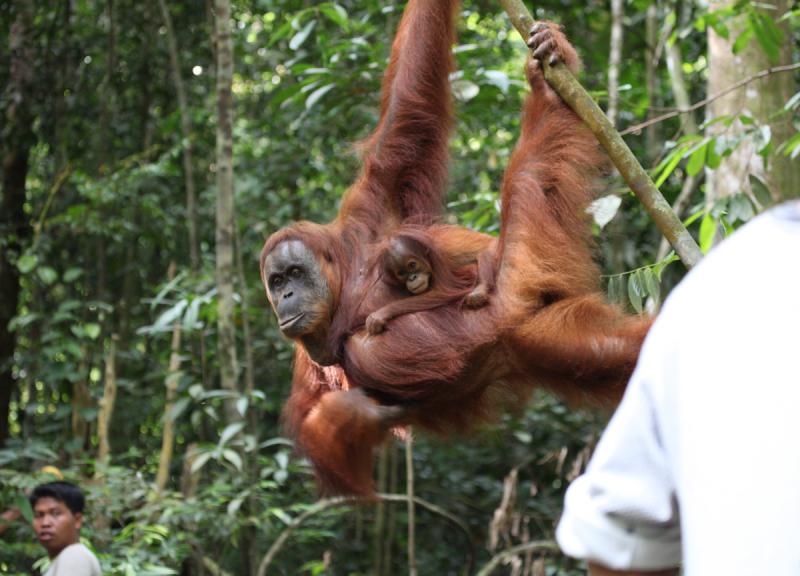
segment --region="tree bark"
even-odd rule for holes
[[[238,368],[234,314],[234,293],[233,280],[235,276],[234,253],[234,211],[232,126],[233,104],[232,86],[233,60],[229,0],[215,0],[217,55],[217,106],[216,167],[217,198],[216,205],[216,279],[218,291],[218,348],[222,388],[238,395]],[[226,422],[231,423],[240,419],[233,399],[225,399]]]
[[[658,42],[658,9],[655,0],[653,0],[646,13],[646,38],[647,48],[645,52],[646,85],[649,103],[648,110],[648,119],[654,115],[654,109],[658,104],[658,66],[659,56],[657,48]],[[659,136],[659,125],[654,125],[645,130],[645,136],[647,155],[647,160],[652,163],[658,156],[661,146],[661,140]]]
[[[624,5],[623,0],[611,0],[611,13],[612,17],[610,39],[610,45],[608,79],[608,101],[607,116],[612,125],[616,126],[619,106],[619,72],[622,54],[623,34]]]
[[[189,240],[190,264],[194,271],[199,270],[200,264],[198,237],[198,223],[195,186],[193,167],[193,148],[191,138],[191,122],[189,116],[187,99],[181,72],[181,63],[171,18],[166,0],[158,0],[165,26],[173,81],[175,88],[181,124],[184,178],[185,184],[187,217]]]
[[[750,175],[755,175],[767,185],[774,201],[800,195],[800,170],[796,161],[774,152],[770,157],[771,164],[766,167],[753,139],[747,138],[714,170],[707,170],[707,193],[709,202],[740,192],[752,193]],[[774,11],[761,7],[754,8],[775,21],[776,26],[783,31],[785,40],[779,51],[779,61],[772,62],[755,37],[751,38],[746,47],[737,54],[733,54],[733,43],[745,27],[741,20],[732,22],[728,39],[721,37],[710,26],[708,30],[708,94],[715,94],[741,79],[772,66],[789,64],[792,60],[791,32],[788,21],[778,22],[779,17],[789,10],[789,0],[777,0],[772,3]],[[788,139],[793,132],[790,115],[776,115],[797,89],[793,74],[772,74],[710,103],[707,109],[707,119],[730,115],[747,114],[763,125],[770,126],[774,148]],[[708,136],[736,137],[747,129],[737,120],[730,128],[719,122],[711,125],[707,131]],[[717,10],[733,5],[735,0],[716,0],[711,2],[710,9]]]
[[[418,572],[416,557],[415,534],[415,498],[414,477],[413,454],[413,430],[409,427],[405,443],[406,467],[406,488],[408,520],[407,531],[408,570],[409,576],[416,576]]]
[[[105,361],[104,389],[102,398],[99,403],[100,410],[98,414],[98,438],[99,442],[98,455],[98,460],[99,468],[103,469],[108,466],[110,453],[109,430],[115,402],[117,390],[116,349],[118,337],[112,334]]]
[[[172,413],[175,403],[180,375],[181,357],[180,353],[181,343],[181,322],[176,322],[173,326],[171,345],[171,351],[167,375],[165,380],[166,396],[164,408],[164,419],[161,450],[159,460],[159,465],[156,477],[156,485],[159,492],[163,492],[167,487],[173,452],[175,423]]]
[[[30,222],[24,211],[26,196],[26,181],[29,165],[29,154],[33,141],[32,123],[33,119],[30,107],[30,89],[33,61],[29,43],[30,17],[25,0],[15,3],[16,18],[9,31],[9,78],[6,88],[8,105],[5,111],[4,125],[0,129],[2,136],[2,202],[0,206],[0,237],[6,238],[6,244],[0,251],[0,448],[9,436],[9,414],[11,397],[17,385],[13,370],[13,357],[16,344],[16,334],[9,330],[9,323],[17,314],[20,292],[20,274],[15,262],[24,250],[31,235]]]

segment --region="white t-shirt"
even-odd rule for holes
[[[91,551],[84,545],[80,543],[75,543],[64,548],[51,563],[44,576],[102,576],[101,568],[97,559]]]
[[[734,575],[797,576],[800,572],[800,202],[792,202],[761,215],[721,244],[672,292],[645,342],[640,360],[620,406],[605,431],[585,474],[569,486],[556,538],[565,553],[620,570],[654,570],[683,564],[685,576]]]

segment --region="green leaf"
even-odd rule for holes
[[[656,302],[660,302],[661,295],[660,290],[661,286],[659,280],[654,272],[651,268],[646,268],[642,270],[643,274],[642,273],[645,288],[648,295],[653,298]]]
[[[269,514],[270,513],[280,519],[284,524],[288,525],[292,523],[292,518],[283,510],[278,508],[274,508],[269,510]]]
[[[699,238],[701,251],[705,254],[712,247],[717,231],[717,225],[716,221],[710,213],[706,213],[701,222]]]
[[[708,142],[698,147],[690,156],[686,169],[689,176],[695,176],[702,170],[705,165],[708,146]]]
[[[462,102],[466,102],[476,97],[480,91],[480,87],[476,84],[468,80],[461,79],[452,82],[451,87],[454,97]]]
[[[42,266],[37,269],[37,274],[44,284],[48,285],[52,285],[58,278],[58,274],[52,267],[46,266]]]
[[[611,194],[594,200],[586,210],[593,218],[595,222],[602,230],[616,215],[622,202],[621,198],[615,194]]]
[[[780,48],[783,36],[779,29],[777,29],[771,19],[765,15],[758,12],[754,11],[750,13],[749,21],[750,26],[758,41],[762,48],[769,58],[771,62],[775,63],[779,60],[780,54]]]
[[[335,83],[331,83],[315,90],[310,94],[306,100],[305,105],[306,110],[310,110],[321,98],[335,87]]]
[[[326,3],[319,6],[320,11],[324,14],[341,28],[346,30],[348,26],[348,15],[345,9],[340,5],[336,3]]]
[[[715,137],[709,140],[709,141],[706,147],[706,153],[705,164],[712,170],[717,168],[720,166],[722,159],[722,154],[716,149],[720,144]]]
[[[757,201],[763,206],[768,206],[772,204],[772,195],[768,187],[764,181],[754,174],[749,174],[749,181],[753,192]]]
[[[236,400],[236,408],[240,415],[244,416],[247,410],[249,403],[249,398],[246,396],[242,396]]]
[[[637,313],[641,313],[643,309],[643,291],[641,283],[641,280],[637,271],[629,275],[628,280],[628,297],[631,304]]]
[[[205,451],[198,455],[192,464],[191,469],[193,473],[198,471],[210,460],[213,455],[213,451]]]
[[[486,79],[487,83],[496,86],[503,94],[507,94],[510,84],[510,80],[508,76],[505,72],[498,70],[485,70],[483,73],[484,78]]]
[[[317,22],[316,20],[311,20],[298,32],[293,36],[289,43],[289,48],[295,52],[306,40],[315,27]]]
[[[235,516],[238,511],[241,507],[244,501],[244,497],[237,497],[229,502],[227,509],[227,514],[230,516]]]
[[[728,216],[731,222],[739,221],[746,222],[750,220],[755,214],[753,206],[748,197],[744,194],[737,194],[730,197],[728,208]]]
[[[33,270],[38,263],[38,259],[36,255],[31,253],[26,253],[20,257],[17,262],[17,267],[22,274],[26,274]]]
[[[786,142],[782,146],[784,156],[789,156],[794,160],[800,153],[800,133],[798,133],[793,136]]]
[[[158,318],[152,327],[152,331],[162,331],[171,330],[174,323],[182,314],[188,303],[187,299],[182,299],[170,308],[163,312]]]
[[[746,47],[750,40],[753,36],[753,32],[752,28],[748,27],[737,37],[733,44],[732,49],[733,54],[738,54]]]
[[[224,459],[231,463],[238,471],[242,470],[243,463],[241,458],[239,454],[235,451],[231,449],[225,449],[223,452]]]
[[[622,303],[623,299],[624,289],[623,285],[624,281],[622,276],[616,275],[609,278],[608,287],[608,297],[611,302],[618,303]]]
[[[63,279],[65,283],[71,283],[78,279],[83,273],[83,270],[80,268],[73,267],[68,269],[64,272]]]
[[[228,425],[223,431],[220,436],[220,439],[218,443],[219,446],[223,446],[244,428],[246,422],[235,422]]]
[[[88,323],[84,325],[84,329],[85,333],[89,338],[93,340],[97,339],[100,334],[101,330],[101,325],[94,323]]]

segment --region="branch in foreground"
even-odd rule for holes
[[[320,500],[311,506],[304,512],[298,516],[285,528],[266,553],[259,565],[257,576],[265,576],[268,568],[283,546],[290,535],[308,519],[327,510],[335,507],[356,504],[370,504],[375,502],[357,497],[337,497]],[[446,510],[424,500],[418,497],[413,498],[415,504],[433,513],[446,519],[455,525],[464,535],[467,541],[467,565],[465,569],[465,574],[470,574],[474,568],[475,555],[471,537],[468,526],[459,518]],[[408,504],[409,497],[404,494],[377,494],[376,501]]]
[[[505,550],[492,557],[492,559],[478,572],[476,576],[490,576],[493,571],[504,561],[520,554],[529,552],[540,553],[552,553],[559,554],[560,550],[554,541],[548,540],[534,541],[519,545]]]
[[[702,254],[697,244],[637,160],[624,141],[594,101],[562,63],[551,66],[545,62],[544,67],[545,78],[561,97],[578,115],[596,136],[627,183],[642,203],[661,232],[668,240],[686,266],[690,268],[700,261]],[[520,0],[500,0],[500,3],[509,15],[512,24],[525,39],[534,21],[527,9]]]
[[[758,72],[735,83],[716,94],[687,107],[677,109],[653,118],[639,124],[630,127],[621,132],[622,135],[637,133],[649,126],[680,115],[688,113],[703,107],[728,94],[756,80],[761,79],[772,74],[792,71],[800,69],[800,63],[773,67]]]

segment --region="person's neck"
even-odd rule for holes
[[[49,553],[49,557],[50,561],[54,561],[60,554],[64,550],[68,547],[73,545],[79,543],[79,538],[77,538],[73,541],[68,543],[57,551],[51,554]]]

